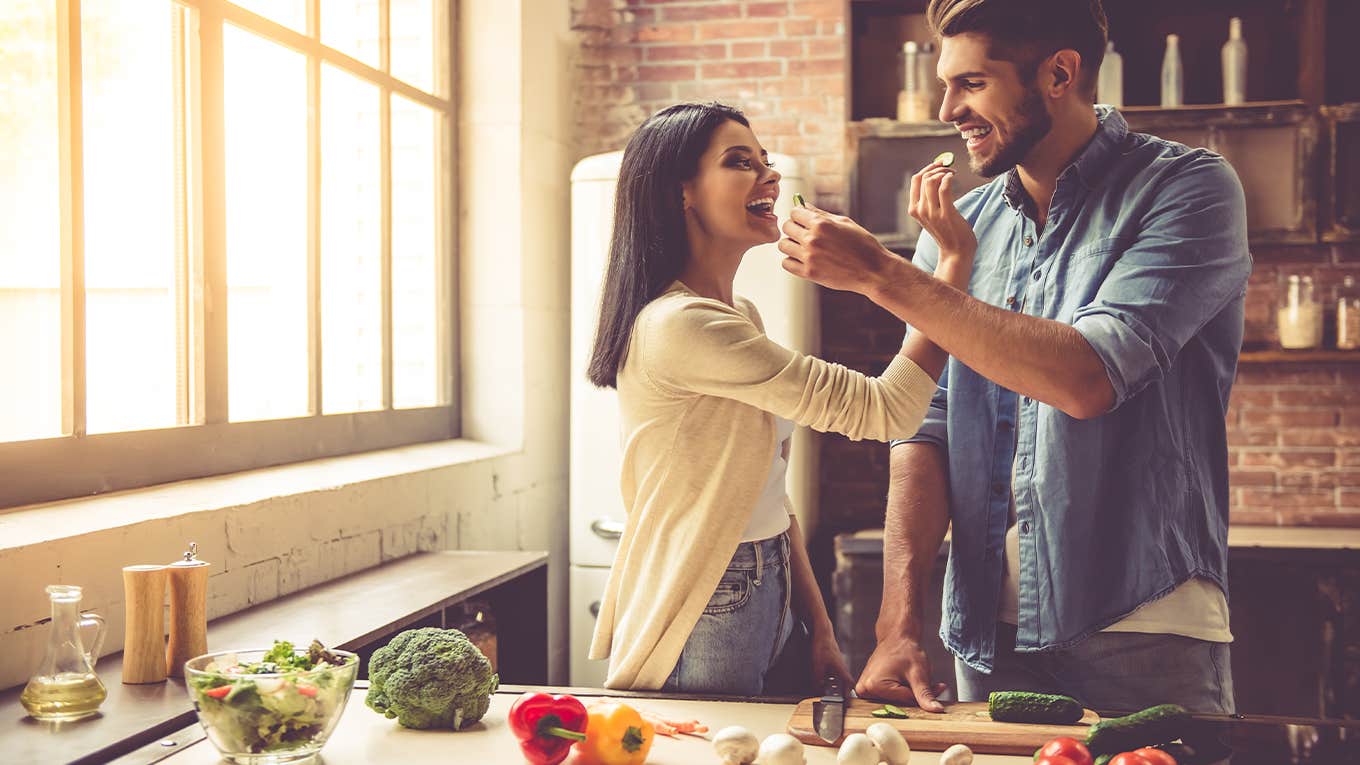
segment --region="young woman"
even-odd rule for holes
[[[837,675],[846,689],[854,685],[841,655],[784,488],[790,434],[795,424],[875,440],[910,437],[920,425],[946,356],[916,332],[878,379],[781,347],[766,336],[754,304],[733,294],[733,279],[748,248],[780,238],[773,207],[781,180],[741,112],[719,104],[681,104],[648,118],[627,143],[619,176],[611,246],[589,376],[596,385],[618,388],[624,454],[621,485],[628,516],[599,612],[590,658],[610,658],[606,687],[756,695],[777,679],[768,675],[800,617],[811,633],[811,678]],[[947,170],[933,166],[922,173],[921,196],[945,200]],[[964,287],[972,265],[942,257],[936,276]]]

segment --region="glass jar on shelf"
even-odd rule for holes
[[[1323,312],[1311,276],[1306,274],[1289,274],[1280,279],[1277,306],[1277,326],[1281,348],[1292,350],[1315,349],[1321,346],[1323,322]]]
[[[1360,350],[1360,288],[1354,276],[1346,276],[1337,291],[1336,309],[1337,319],[1337,348],[1343,350]]]

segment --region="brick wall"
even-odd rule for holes
[[[764,148],[798,158],[812,183],[817,202],[828,209],[843,209],[843,127],[846,119],[844,6],[840,0],[573,0],[573,27],[581,44],[577,68],[576,140],[583,155],[622,148],[628,136],[646,117],[666,105],[689,100],[718,100],[743,108]]]
[[[583,154],[619,148],[639,122],[658,108],[682,99],[721,99],[745,108],[766,147],[812,163],[817,202],[830,210],[844,209],[845,5],[834,0],[720,2],[716,0],[574,0],[573,23],[581,43],[576,127]],[[1242,365],[1229,412],[1234,522],[1360,526],[1360,364],[1291,364]],[[882,445],[821,437],[821,524],[813,555],[824,557],[833,534],[882,524],[889,454]],[[901,342],[901,325],[890,316],[856,295],[822,291],[823,356],[871,374],[881,370]],[[1360,245],[1269,248],[1255,252],[1257,265],[1249,288],[1247,340],[1264,344],[1274,343],[1273,305],[1276,275],[1281,271],[1312,273],[1327,294],[1344,273],[1360,274]]]

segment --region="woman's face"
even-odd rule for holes
[[[707,148],[699,160],[698,170],[694,178],[683,185],[686,215],[709,241],[720,246],[737,246],[743,251],[759,244],[777,241],[781,233],[773,208],[778,197],[780,174],[768,164],[768,156],[750,128],[729,119],[715,130]]]

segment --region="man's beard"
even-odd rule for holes
[[[1008,142],[1002,143],[998,140],[999,149],[991,159],[980,161],[970,157],[970,164],[974,172],[985,178],[991,178],[1009,171],[1021,162],[1028,154],[1052,129],[1052,118],[1045,108],[1042,97],[1037,88],[1027,88],[1024,98],[1018,108],[1014,119],[1009,120],[1011,136]]]

